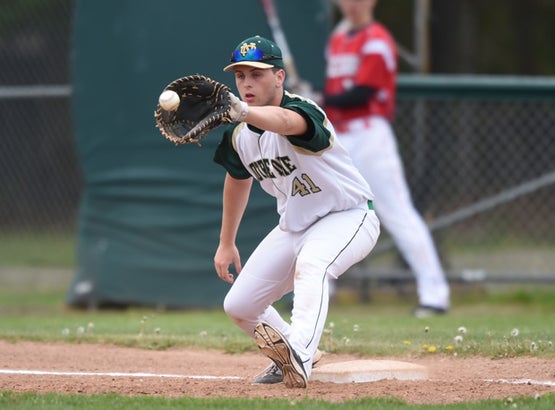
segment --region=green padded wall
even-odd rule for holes
[[[220,306],[229,285],[220,280],[213,269],[213,255],[217,246],[221,213],[221,193],[225,170],[212,161],[213,152],[221,136],[220,129],[211,133],[200,148],[194,145],[177,147],[163,139],[154,125],[153,114],[159,92],[171,81],[184,75],[201,73],[228,84],[235,90],[232,74],[221,72],[238,41],[255,34],[272,38],[258,0],[219,1],[77,0],[75,10],[72,63],[74,126],[77,150],[85,181],[78,221],[77,267],[74,279],[67,293],[67,304],[78,307],[132,306],[137,305],[176,308]],[[297,56],[300,73],[319,87],[323,81],[324,47],[329,24],[325,0],[283,0],[277,2],[292,52]],[[258,242],[277,222],[274,202],[256,186],[239,234],[238,243],[244,263]]]

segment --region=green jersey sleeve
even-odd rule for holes
[[[300,136],[288,136],[289,141],[294,145],[313,152],[318,152],[329,147],[330,143],[331,132],[326,126],[328,120],[322,110],[314,104],[306,100],[296,97],[292,97],[286,94],[282,103],[282,107],[296,112],[306,119],[308,127],[306,133]]]

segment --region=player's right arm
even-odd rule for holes
[[[303,135],[307,130],[307,123],[305,118],[296,112],[277,106],[249,106],[248,113],[244,121],[260,129],[277,133],[277,134],[289,136],[296,135]]]
[[[232,263],[236,272],[240,273],[242,267],[239,253],[235,243],[237,234],[241,220],[246,208],[248,201],[252,184],[252,177],[245,179],[238,179],[233,177],[227,172],[224,184],[223,195],[223,211],[219,245],[214,258],[214,265],[218,275],[221,279],[229,283],[233,283],[234,279],[233,274],[229,272],[229,267]]]

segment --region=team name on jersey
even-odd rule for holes
[[[273,159],[262,158],[249,164],[249,168],[259,181],[261,181],[266,178],[276,178],[276,173],[280,176],[286,176],[291,174],[297,167],[293,164],[288,156],[279,156]]]
[[[330,78],[345,77],[354,76],[358,68],[359,62],[359,57],[355,54],[341,54],[337,55],[333,55],[329,57],[327,72],[327,76]]]

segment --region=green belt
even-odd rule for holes
[[[370,210],[374,210],[373,202],[372,200],[368,200],[368,209]]]

